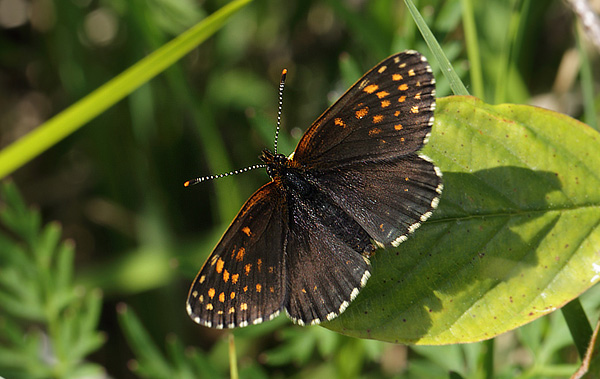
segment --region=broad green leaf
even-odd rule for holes
[[[438,210],[411,238],[396,249],[381,250],[372,258],[373,274],[367,285],[345,313],[324,326],[348,335],[394,342],[436,345],[484,340],[520,326],[561,307],[600,280],[600,134],[588,126],[561,114],[525,105],[488,105],[472,97],[458,96],[438,99],[434,129],[429,143],[424,150],[443,171],[445,188]]]

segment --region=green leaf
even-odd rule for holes
[[[113,79],[79,101],[43,124],[27,135],[0,151],[0,178],[4,177],[61,140],[119,101],[163,71],[204,41],[222,27],[227,19],[251,0],[236,0],[226,5],[216,12],[129,68]]]
[[[146,370],[146,374],[153,373],[154,377],[170,377],[172,373],[168,363],[161,353],[159,349],[143,326],[138,318],[124,303],[119,303],[117,309],[119,322],[129,344],[140,362],[141,370]]]
[[[396,249],[377,252],[372,260],[373,274],[366,287],[342,316],[324,325],[328,328],[351,336],[396,342],[433,345],[470,342],[484,340],[518,327],[561,307],[600,280],[600,171],[600,135],[590,127],[564,115],[531,106],[506,104],[490,106],[473,97],[438,98],[435,124],[430,142],[423,151],[443,170],[445,187],[438,211],[411,238]]]

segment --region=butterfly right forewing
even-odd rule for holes
[[[188,296],[187,309],[190,316],[195,322],[208,327],[223,328],[241,327],[262,322],[273,318],[283,309],[286,292],[285,288],[286,276],[283,250],[287,227],[286,223],[287,211],[280,189],[273,181],[257,190],[244,205],[213,251],[193,282]]]

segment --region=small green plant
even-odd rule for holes
[[[28,208],[12,182],[4,182],[0,186],[0,331],[0,375],[9,378],[74,378],[100,376],[103,372],[103,368],[84,359],[101,346],[105,338],[97,329],[101,308],[102,297],[100,291],[89,291],[75,285],[73,280],[74,246],[70,241],[61,241],[61,227],[55,222],[42,227],[40,213],[36,210]]]

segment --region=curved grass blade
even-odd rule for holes
[[[0,179],[6,176],[66,137],[170,66],[221,28],[230,16],[252,0],[236,0],[228,4],[190,29],[141,60],[116,77],[20,139],[11,144],[0,152]]]

